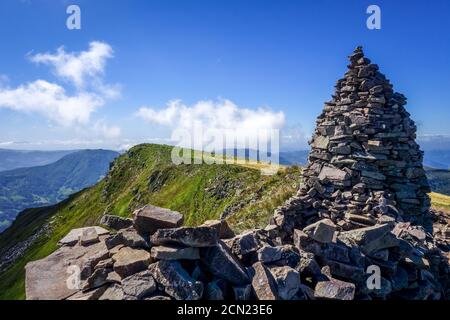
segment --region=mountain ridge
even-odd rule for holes
[[[19,212],[27,208],[43,206],[47,206],[61,201],[71,194],[95,183],[108,171],[110,162],[119,155],[116,152],[107,150],[81,150],[66,155],[60,159],[53,163],[42,166],[23,168],[0,172],[0,232],[6,228]]]

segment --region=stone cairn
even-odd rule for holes
[[[73,230],[59,242],[62,247],[46,258],[26,265],[26,299],[120,300],[124,299],[153,300],[171,299],[184,300],[244,300],[385,299],[444,299],[449,298],[450,216],[429,210],[428,185],[422,166],[422,153],[415,141],[415,127],[404,107],[406,98],[392,90],[392,85],[363,54],[359,46],[350,57],[349,69],[344,79],[338,81],[335,94],[318,119],[308,164],[304,171],[303,184],[297,194],[276,211],[267,227],[235,235],[224,220],[208,221],[198,227],[182,227],[183,217],[177,212],[148,205],[134,212],[132,220],[109,215],[103,216],[101,224],[109,228],[90,227]]]

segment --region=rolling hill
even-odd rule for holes
[[[43,166],[16,169],[9,171],[0,172],[0,232],[7,228],[15,218],[19,212],[27,208],[46,206],[59,202],[67,198],[71,194],[94,184],[108,172],[110,162],[119,155],[116,152],[103,150],[84,150],[68,154],[54,163]]]
[[[181,212],[185,216],[185,225],[197,225],[207,220],[225,216],[234,229],[238,231],[249,228],[265,226],[274,209],[281,204],[295,192],[299,186],[301,170],[297,167],[281,168],[277,174],[270,176],[262,175],[258,163],[249,163],[242,165],[173,165],[171,159],[171,146],[147,145],[135,146],[115,160],[108,175],[94,186],[76,193],[64,201],[53,206],[26,210],[19,215],[11,227],[0,235],[0,299],[13,299],[24,298],[24,267],[27,262],[45,257],[57,248],[57,242],[73,228],[97,224],[101,216],[106,213],[127,217],[136,209],[146,204],[152,204]]]

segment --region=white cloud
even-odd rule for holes
[[[93,129],[96,134],[101,136],[107,139],[115,139],[121,136],[121,128],[117,126],[110,126],[103,120],[98,120],[94,125]]]
[[[31,56],[30,55],[30,60],[36,63],[40,63],[50,65],[53,69],[56,75],[75,84],[77,87],[82,88],[86,86],[89,82],[94,83],[99,82],[99,76],[103,75],[107,59],[113,58],[113,50],[109,44],[102,42],[94,41],[89,44],[89,50],[80,52],[78,53],[66,52],[63,46],[58,48],[56,54],[46,53],[41,53]]]
[[[192,130],[195,125],[200,125],[204,128],[222,130],[235,130],[242,133],[251,133],[259,130],[274,129],[280,129],[284,126],[285,120],[284,112],[274,112],[268,109],[260,108],[255,110],[246,108],[241,108],[232,102],[226,99],[217,101],[200,101],[191,107],[184,104],[179,100],[170,101],[165,108],[161,110],[157,110],[147,107],[140,108],[136,115],[149,122],[167,126],[173,129],[181,129]]]
[[[87,92],[81,92],[71,96],[66,94],[65,89],[59,85],[42,80],[38,80],[12,89],[8,88],[0,88],[0,108],[8,108],[17,111],[29,113],[38,113],[59,124],[65,126],[69,126],[75,124],[88,124],[91,113],[104,104],[104,99],[96,94]]]
[[[61,46],[55,54],[47,53],[43,54],[39,53],[30,57],[31,61],[51,66],[58,77],[71,82],[76,86],[76,90],[69,94],[67,88],[62,84],[50,82],[42,79],[22,84],[16,87],[11,87],[1,84],[7,82],[7,78],[0,77],[0,108],[7,108],[19,112],[40,114],[53,122],[65,127],[77,126],[79,125],[90,126],[91,115],[109,100],[116,97],[120,94],[120,87],[116,85],[112,86],[104,84],[102,79],[107,59],[112,58],[113,51],[109,44],[101,42],[90,42],[88,50],[77,53],[67,52]],[[105,123],[101,122],[88,129],[96,134],[106,137],[116,137],[120,135],[120,127],[108,127]]]

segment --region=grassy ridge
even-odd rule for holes
[[[250,164],[251,168],[235,165],[173,165],[170,158],[171,147],[158,145],[139,145],[116,159],[107,177],[99,183],[72,196],[68,200],[51,207],[27,210],[20,215],[11,228],[0,235],[0,253],[15,244],[27,239],[44,225],[50,225],[50,232],[40,238],[7,270],[0,275],[0,299],[24,299],[24,266],[30,261],[44,258],[57,248],[57,242],[73,228],[97,224],[101,216],[106,213],[129,217],[136,208],[149,203],[179,211],[185,215],[185,225],[197,225],[208,219],[218,218],[224,211],[234,214],[229,218],[233,226],[238,231],[246,228],[266,225],[275,207],[282,203],[295,192],[300,181],[300,168],[282,168],[277,175],[269,176],[262,176],[257,164]]]

